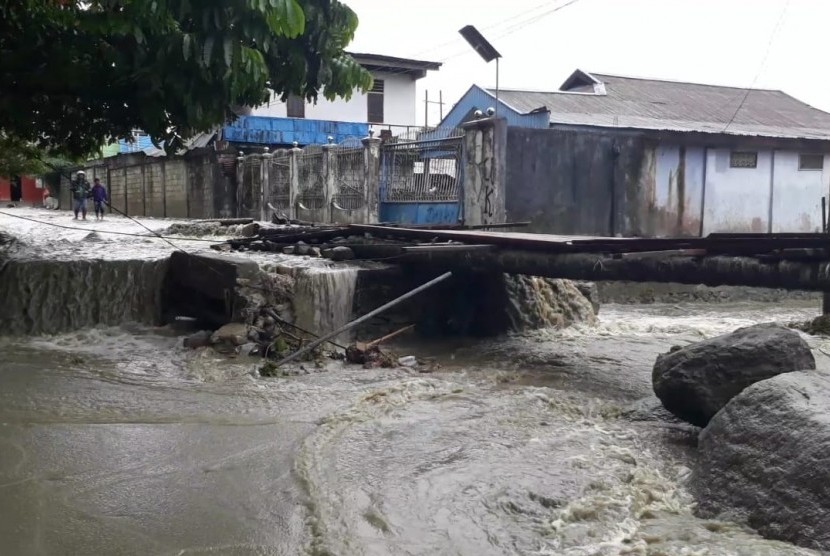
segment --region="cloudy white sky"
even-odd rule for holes
[[[446,112],[473,82],[487,87],[495,84],[495,67],[479,59],[457,32],[466,24],[474,24],[501,53],[500,87],[554,91],[574,68],[603,73],[660,78],[736,86],[781,89],[821,109],[830,111],[830,73],[827,62],[830,49],[830,0],[578,0],[556,12],[552,10],[573,0],[344,0],[360,17],[360,25],[350,50],[444,62],[443,67],[419,82],[419,121],[423,121],[423,99],[425,89],[435,99],[442,90]],[[438,105],[430,106],[430,125],[438,122]]]

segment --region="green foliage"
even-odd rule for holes
[[[76,164],[78,160],[72,160],[44,151],[31,143],[7,135],[0,130],[0,176],[9,177],[21,175],[42,175],[57,172],[64,172]]]
[[[185,138],[209,130],[234,118],[234,107],[253,106],[268,101],[270,88],[285,99],[290,92],[314,101],[322,92],[326,98],[349,97],[356,88],[365,90],[371,87],[371,76],[343,51],[357,28],[357,16],[337,0],[22,0],[0,3],[0,74],[5,77],[0,93],[0,130],[20,144],[55,150],[77,156],[96,151],[105,141],[128,137],[138,127],[169,148],[180,148]]]

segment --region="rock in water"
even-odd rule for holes
[[[574,284],[576,287],[585,298],[589,300],[593,308],[595,314],[599,314],[601,304],[598,286],[593,282],[589,282],[575,281]]]
[[[244,237],[253,237],[258,234],[260,229],[260,225],[256,222],[252,222],[241,227],[240,234]]]
[[[322,256],[333,261],[340,261],[351,260],[355,258],[354,253],[349,247],[343,246],[338,246],[333,248],[325,249],[322,252]]]
[[[808,346],[796,332],[775,324],[763,324],[739,329],[734,332],[678,349],[658,357],[653,369],[652,379],[654,392],[666,408],[681,419],[698,426],[705,426],[714,415],[731,399],[752,384],[779,374],[802,370],[815,369],[815,360]]]
[[[248,342],[248,336],[249,328],[246,324],[238,323],[230,323],[223,326],[213,333],[211,337],[211,344],[218,344],[223,343],[235,346],[240,346]]]
[[[209,331],[199,331],[185,338],[183,342],[184,347],[187,347],[193,349],[210,345],[212,333]]]
[[[735,397],[711,421],[699,438],[700,458],[695,476],[695,486],[701,513],[708,517],[727,512],[745,516],[748,524],[766,536],[825,551],[830,550],[830,496],[830,373],[814,371],[788,373],[754,384]]]

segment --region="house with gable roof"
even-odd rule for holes
[[[576,71],[555,91],[498,90],[472,86],[446,116],[441,125],[453,128],[496,106],[498,93],[498,116],[508,124],[506,154],[506,204],[509,221],[530,220],[535,231],[578,234],[640,236],[695,236],[718,232],[819,232],[823,226],[822,199],[830,193],[830,115],[778,90],[750,89]]]

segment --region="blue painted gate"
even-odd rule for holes
[[[382,146],[380,155],[379,220],[385,223],[416,224],[457,224],[462,216],[461,207],[461,189],[463,182],[462,155],[462,138],[453,130],[437,130],[421,134],[417,140],[393,139]]]

